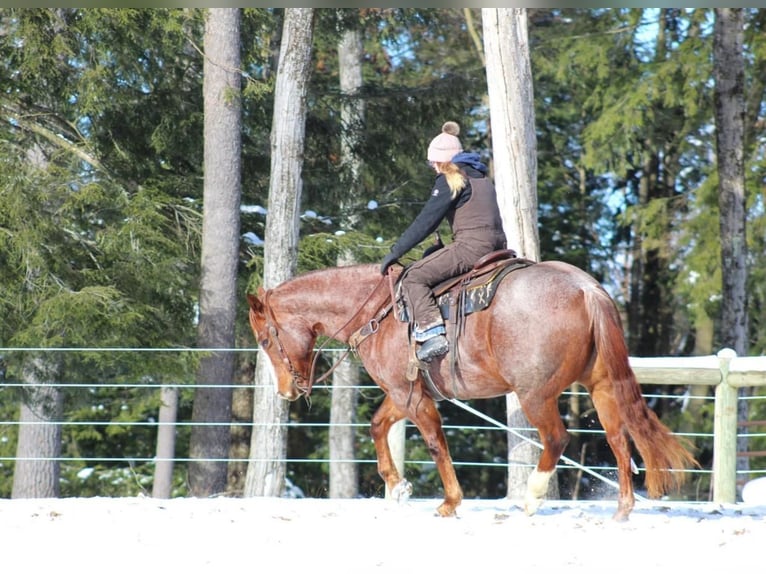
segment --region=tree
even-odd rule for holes
[[[722,277],[723,281],[721,295],[722,304],[721,335],[722,343],[742,356],[748,353],[747,274],[746,202],[745,191],[744,139],[745,127],[745,71],[743,50],[744,22],[743,8],[715,8],[714,37],[715,117],[719,199]],[[738,417],[742,422],[748,419],[747,402],[741,399],[738,403]],[[738,470],[746,470],[750,467],[747,457],[739,457],[737,463]],[[747,451],[747,437],[739,437],[738,442],[738,452]],[[740,396],[747,396],[746,389],[740,389]]]
[[[28,361],[25,367],[24,379],[28,387],[21,405],[19,420],[20,428],[16,454],[17,459],[14,474],[12,498],[42,498],[59,497],[60,485],[61,426],[59,422],[63,411],[63,392],[58,386],[52,383],[58,380],[57,371],[51,361],[43,357]]]
[[[196,389],[192,419],[197,423],[192,430],[190,446],[189,482],[192,495],[208,496],[225,492],[227,480],[227,466],[225,461],[229,452],[232,388],[235,377],[235,355],[229,350],[234,347],[237,304],[237,280],[239,256],[239,212],[241,188],[240,158],[241,150],[240,54],[240,10],[236,8],[209,10],[205,24],[204,99],[204,173],[203,222],[199,309],[198,347],[205,349],[221,349],[201,358],[196,382],[202,386]]]
[[[482,15],[494,163],[494,174],[503,221],[509,247],[515,249],[519,255],[537,261],[540,257],[537,224],[537,169],[533,82],[530,66],[526,8],[514,9],[482,9]]]
[[[285,12],[274,99],[274,108],[271,139],[271,168],[268,210],[265,234],[263,288],[270,288],[293,276],[296,269],[304,148],[308,85],[310,72],[314,10],[309,8],[287,8]],[[287,431],[284,425],[290,406],[275,394],[268,378],[268,368],[260,354],[255,373],[254,428],[251,443],[250,459],[245,484],[245,496],[280,496],[285,487],[285,463]]]
[[[158,422],[156,456],[157,460],[155,470],[152,491],[153,498],[170,498],[172,493],[173,473],[175,453],[177,412],[178,408],[179,389],[174,386],[166,386],[161,388]]]
[[[364,100],[359,96],[363,84],[362,65],[364,52],[361,31],[358,22],[343,31],[338,46],[339,73],[341,102],[341,159],[343,181],[349,192],[349,198],[344,202],[351,208],[359,201],[357,189],[361,182],[361,160],[359,150],[364,124]],[[330,458],[329,493],[330,498],[355,498],[358,494],[358,473],[355,453],[356,431],[353,425],[356,419],[357,390],[360,380],[358,365],[346,358],[334,370],[332,382],[333,386],[330,416],[329,445]],[[352,250],[343,250],[337,260],[338,266],[359,263]],[[350,229],[357,229],[359,217],[350,217],[345,225]]]
[[[532,78],[529,51],[526,8],[515,9],[482,9],[482,16],[494,162],[494,175],[502,217],[509,246],[517,251],[520,256],[535,260],[540,259],[539,240],[537,228],[537,152]],[[533,467],[539,457],[539,449],[515,434],[508,434],[508,441],[508,497],[522,499]],[[506,397],[507,418],[508,426],[513,429],[522,429],[530,426],[515,392]],[[556,480],[549,482],[551,488],[555,488]]]
[[[0,274],[0,340],[3,345],[25,347],[161,346],[169,341],[186,346],[193,316],[189,287],[196,268],[191,256],[196,246],[197,212],[176,191],[181,188],[185,197],[194,196],[194,175],[184,169],[195,156],[195,137],[187,137],[172,154],[167,148],[168,125],[182,122],[193,133],[195,115],[188,112],[196,100],[187,90],[191,82],[175,82],[180,68],[187,79],[196,77],[194,61],[179,45],[195,37],[195,12],[55,9],[4,10],[0,12],[2,108],[0,190],[0,251],[4,273]],[[49,469],[48,493],[73,488],[71,479],[84,464],[60,461],[62,448],[75,449],[81,428],[43,429],[42,421],[56,422],[74,415],[91,396],[60,384],[85,377],[105,381],[129,376],[138,364],[158,379],[176,369],[147,358],[78,352],[63,353],[13,353],[7,356],[11,377],[31,383],[17,398],[22,400],[21,420],[36,416],[34,425],[18,425],[18,446],[24,458],[44,460]],[[29,494],[23,463],[14,472],[15,492]],[[154,390],[136,390],[132,404],[146,405]],[[99,399],[114,398],[116,391],[98,391]],[[162,61],[162,74],[154,73],[157,62]]]

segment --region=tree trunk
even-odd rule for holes
[[[241,187],[240,12],[238,8],[226,9],[210,9],[207,15],[205,31],[204,90],[204,172],[203,223],[200,293],[200,317],[198,331],[198,347],[208,349],[230,349],[234,347],[237,303],[236,289],[239,254],[239,214]],[[191,494],[195,496],[208,496],[225,492],[227,482],[227,460],[229,451],[232,390],[235,372],[235,355],[229,351],[220,351],[202,357],[197,373],[197,384],[204,385],[196,390],[192,416],[193,422],[205,426],[193,426],[190,441],[189,481]]]
[[[359,379],[358,366],[347,358],[333,371],[329,437],[329,452],[330,456],[329,473],[329,498],[354,498],[358,496],[358,469],[356,461],[356,431],[355,426]]]
[[[537,147],[532,80],[527,33],[527,13],[525,8],[491,9],[482,9],[482,17],[490,109],[495,182],[509,248],[515,249],[520,256],[539,261],[539,239],[537,227]]]
[[[330,463],[329,470],[329,497],[334,498],[355,498],[358,494],[358,472],[355,447],[356,437],[355,427],[358,390],[360,379],[358,366],[347,358],[333,372],[329,438]],[[344,30],[338,49],[341,102],[341,157],[344,187],[350,190],[348,202],[353,204],[356,198],[361,162],[357,150],[361,138],[364,119],[364,101],[357,96],[363,82],[362,69],[363,46],[361,31],[357,29]],[[337,262],[339,266],[356,264],[356,259],[348,250],[339,255]],[[350,229],[355,229],[358,218],[351,218],[343,224]]]
[[[527,32],[527,11],[523,8],[495,9],[482,9],[482,16],[494,162],[494,177],[508,245],[522,256],[534,260],[539,260],[540,252],[537,225],[537,148],[532,79]],[[539,459],[539,450],[517,436],[508,434],[509,473],[508,494],[509,498],[522,498],[526,489],[527,478]],[[513,428],[526,428],[530,426],[521,408],[517,395],[511,392],[506,399],[508,427]],[[553,488],[558,498],[557,480],[550,480],[549,494]]]
[[[252,435],[253,409],[253,378],[255,363],[250,359],[240,362],[237,378],[238,386],[233,390],[232,403],[232,420],[227,487],[227,492],[231,495],[242,496],[245,490],[245,485]],[[247,336],[252,340],[252,333],[248,331]]]
[[[161,387],[161,401],[159,411],[159,424],[157,435],[156,461],[153,484],[152,497],[157,498],[170,498],[172,494],[172,483],[174,463],[178,397],[178,388],[174,386]]]
[[[45,363],[45,359],[35,358],[25,365],[23,375],[26,384],[19,418],[20,422],[13,479],[11,498],[44,498],[59,497],[60,491],[61,424],[63,409],[63,393],[59,387],[47,382],[59,379],[53,374],[58,370]]]
[[[271,172],[269,194],[269,206],[265,232],[264,265],[263,286],[268,289],[295,275],[299,234],[299,216],[302,185],[302,172],[308,85],[310,79],[314,10],[309,8],[287,8],[285,15],[276,81],[274,111],[271,138]],[[275,394],[261,353],[255,374],[254,423],[249,462],[245,485],[245,496],[279,496],[284,492],[286,470],[287,436],[286,423],[289,405]]]
[[[743,49],[744,23],[743,8],[715,8],[714,53],[716,147],[719,181],[719,202],[722,269],[722,301],[721,340],[724,346],[732,348],[739,356],[745,356],[748,350],[748,325],[746,284],[747,272],[745,173],[744,160],[745,82]],[[747,401],[741,399],[738,403],[738,417],[741,422],[748,419]],[[737,471],[749,470],[749,460],[745,457],[737,457]],[[738,439],[738,452],[747,451],[747,438],[743,436]],[[747,389],[740,389],[740,396],[748,394]]]

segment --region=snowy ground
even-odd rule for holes
[[[71,499],[0,500],[0,544],[2,563],[17,571],[66,573],[105,572],[112,574],[144,572],[263,572],[277,569],[280,573],[323,574],[412,573],[435,574],[491,572],[513,573],[551,571],[572,574],[615,571],[659,574],[665,572],[754,572],[762,568],[766,537],[766,504],[738,504],[639,502],[626,524],[611,521],[616,502],[590,503],[546,501],[537,515],[529,517],[511,500],[464,500],[455,519],[435,516],[438,499],[414,499],[402,505],[382,499],[331,500],[327,499],[233,498],[201,499],[85,498]]]

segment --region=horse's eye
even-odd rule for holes
[[[260,344],[263,349],[267,349],[270,343],[270,339],[269,338],[265,338],[260,341]]]

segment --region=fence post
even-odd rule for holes
[[[715,393],[714,437],[713,468],[713,501],[720,503],[736,503],[736,462],[737,440],[737,389],[728,383],[728,377],[731,360],[736,357],[736,352],[728,347],[718,352],[721,374],[721,382],[716,386]]]

